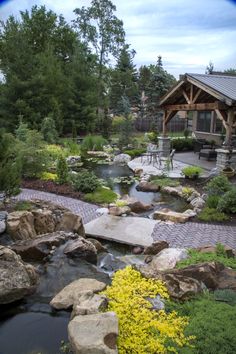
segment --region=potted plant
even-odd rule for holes
[[[184,168],[183,168],[181,172],[183,173],[181,174],[185,176],[185,178],[193,179],[197,179],[203,171],[203,169],[201,167],[197,166],[188,166]]]

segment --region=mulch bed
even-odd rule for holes
[[[35,190],[52,193],[59,195],[70,197],[76,199],[83,199],[83,193],[79,192],[73,190],[72,186],[65,184],[59,185],[52,181],[45,181],[37,179],[23,179],[21,183],[21,188],[33,189]]]

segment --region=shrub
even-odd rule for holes
[[[88,151],[93,150],[98,151],[103,150],[103,146],[108,144],[107,140],[105,139],[101,136],[95,136],[89,135],[85,137],[81,145],[81,150],[86,153]]]
[[[33,208],[32,203],[28,201],[24,201],[22,200],[23,201],[18,201],[14,209],[17,211],[27,211],[32,209]]]
[[[88,202],[100,204],[107,204],[115,202],[118,197],[118,195],[110,189],[105,187],[99,187],[92,193],[85,194],[85,195],[84,199]]]
[[[186,140],[189,136],[190,134],[190,131],[187,129],[185,129],[183,133]]]
[[[66,156],[66,152],[60,145],[50,144],[45,146],[45,149],[51,161],[52,162],[56,161],[61,156]]]
[[[84,170],[77,174],[71,176],[71,182],[74,189],[81,192],[86,193],[94,192],[100,185],[99,179],[96,176],[93,172],[91,172]]]
[[[152,311],[152,305],[147,298],[154,298],[158,295],[164,299],[168,299],[168,295],[167,290],[163,282],[159,280],[147,279],[141,276],[141,274],[130,266],[124,269],[116,272],[113,278],[112,283],[103,293],[109,298],[109,302],[108,311],[113,311],[117,314],[119,321],[119,328],[118,349],[120,354],[133,354],[137,353],[142,354],[153,354],[160,353],[177,352],[176,348],[188,345],[193,338],[193,336],[185,337],[184,332],[189,320],[185,317],[179,317],[175,311],[167,313],[163,310],[157,311]]]
[[[192,334],[196,336],[196,340],[194,343],[194,347],[190,348],[184,348],[177,352],[180,354],[222,354],[220,353],[228,354],[232,354],[236,352],[235,320],[236,316],[236,307],[214,300],[213,296],[208,295],[194,300],[183,303],[173,303],[168,309],[176,311],[183,316],[189,316],[190,320],[185,332],[186,335]]]
[[[206,206],[209,208],[217,209],[215,208],[217,208],[220,197],[219,195],[209,195],[206,201]]]
[[[138,149],[126,150],[122,152],[126,154],[127,154],[133,158],[137,157],[141,155],[146,152],[146,149],[144,148],[142,149]]]
[[[66,150],[66,154],[67,156],[72,155],[80,155],[81,151],[80,150],[80,145],[76,142],[71,139],[64,139],[63,144]]]
[[[228,214],[232,213],[236,213],[236,187],[233,188],[227,192],[220,198],[217,208],[219,211],[224,212]]]
[[[162,177],[152,176],[150,180],[151,182],[160,186],[161,187],[167,187],[165,186],[175,187],[180,185],[179,181],[177,181],[177,180],[166,177]]]
[[[59,184],[63,184],[67,182],[68,182],[68,165],[65,158],[66,157],[60,156],[58,160],[57,161],[56,169],[57,177],[57,181]]]
[[[42,173],[48,169],[49,161],[49,157],[47,152],[45,148],[45,144],[42,138],[42,134],[35,130],[28,130],[27,135],[25,141],[21,143],[20,150],[20,155],[22,164],[22,168],[23,176],[31,178],[40,177]]]
[[[208,182],[205,187],[206,192],[210,195],[221,195],[228,191],[232,188],[232,186],[227,177],[222,175],[220,176],[215,177]]]
[[[48,116],[43,119],[41,127],[41,132],[43,136],[44,140],[50,144],[54,144],[58,139],[58,132],[57,132],[54,119],[50,116]]]
[[[48,172],[43,172],[41,176],[41,179],[47,181],[56,181],[58,178],[57,174]]]
[[[230,267],[234,269],[236,269],[236,258],[229,258],[228,259],[226,255],[217,255],[217,254],[213,252],[205,253],[200,253],[196,250],[193,249],[188,251],[190,257],[177,263],[177,268],[183,268],[190,265],[200,263],[216,261],[221,263],[225,265],[226,267]]]
[[[202,175],[203,169],[201,167],[197,166],[187,166],[182,169],[182,173],[185,177],[194,178],[194,177],[197,178],[201,173]]]
[[[190,187],[184,187],[183,186],[182,191],[183,196],[187,198],[191,196],[194,190]]]
[[[216,222],[221,222],[228,221],[229,219],[229,218],[225,213],[221,212],[220,213],[217,209],[208,207],[204,207],[202,211],[198,214],[198,219],[202,221],[209,222],[215,221]]]
[[[117,200],[115,204],[116,204],[117,207],[122,207],[127,206],[127,201],[125,200]]]
[[[186,151],[193,150],[193,147],[194,143],[192,138],[172,138],[171,141],[172,149],[175,149],[177,151]]]

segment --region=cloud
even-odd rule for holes
[[[234,45],[236,36],[236,6],[229,0],[156,0],[111,0],[117,7],[117,17],[123,20],[126,33],[126,40],[137,53],[134,60],[137,66],[141,65],[155,63],[158,55],[162,55],[165,69],[176,76],[180,74],[188,71],[204,73],[206,67],[211,59],[215,65],[215,69],[225,69],[229,67],[236,67],[236,50]],[[6,19],[8,15],[12,13],[17,14],[19,10],[30,9],[33,4],[44,4],[49,8],[59,14],[63,14],[67,21],[71,21],[75,16],[73,11],[76,7],[87,6],[91,4],[91,0],[20,0],[22,1],[13,0],[1,7],[0,14],[1,18]]]

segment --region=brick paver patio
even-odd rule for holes
[[[236,249],[236,227],[231,226],[204,224],[188,222],[184,224],[175,224],[171,225],[165,224],[157,224],[154,228],[152,236],[154,240],[166,240],[171,247],[185,247],[194,248],[206,245],[214,245],[219,242],[235,249]],[[21,193],[17,198],[20,200],[27,200],[36,199],[47,200],[63,206],[75,213],[81,215],[85,224],[96,218],[96,210],[98,206],[75,199],[57,195],[50,193],[27,189],[22,189]]]

